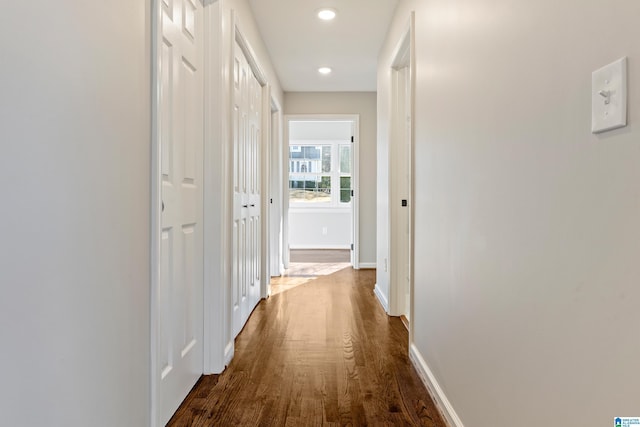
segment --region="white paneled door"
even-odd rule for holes
[[[160,281],[155,304],[157,309],[156,390],[158,425],[165,425],[203,372],[203,186],[203,87],[202,56],[203,12],[200,0],[161,0],[162,9],[161,28],[162,41],[159,47],[159,130],[161,165],[162,193]]]
[[[238,43],[235,42],[233,72],[233,155],[234,159],[233,174],[234,213],[233,218],[233,268],[232,301],[233,331],[234,337],[239,333],[260,298],[260,245],[261,227],[260,223],[261,145],[261,123],[262,89]]]

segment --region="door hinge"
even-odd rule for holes
[[[352,188],[351,192],[351,196],[354,197],[354,191]]]
[[[354,140],[354,136],[351,136],[351,141],[353,144]]]
[[[353,242],[350,246],[352,251],[354,250],[354,245]]]

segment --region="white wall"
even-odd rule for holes
[[[0,143],[1,243],[0,266],[0,340],[2,348],[0,371],[0,411],[3,425],[30,426],[144,426],[149,424],[149,373],[150,141],[150,2],[139,0],[117,0],[105,3],[61,2],[4,2],[0,24],[3,63],[0,73]]]
[[[289,215],[289,245],[290,249],[349,249],[352,240],[351,223],[351,210],[342,208],[332,209],[294,208],[290,208]]]
[[[360,255],[359,260],[361,266],[374,266],[376,258],[376,119],[376,94],[371,92],[290,92],[284,94],[284,114],[359,114],[360,140],[359,185],[360,189],[359,212],[359,227]]]
[[[290,141],[307,140],[321,140],[348,141],[353,136],[352,121],[350,120],[336,121],[323,121],[319,120],[313,121],[306,121],[302,119],[299,120],[295,119],[289,122],[288,136]]]
[[[247,0],[219,0],[206,8],[211,26],[207,50],[207,62],[211,72],[205,84],[208,98],[205,166],[210,173],[204,172],[207,185],[205,205],[205,220],[210,219],[209,226],[205,228],[205,250],[208,241],[211,246],[205,261],[205,299],[213,308],[205,321],[205,332],[213,338],[205,356],[209,362],[207,372],[220,373],[233,355],[234,341],[231,332],[230,302],[231,280],[231,259],[232,247],[231,234],[233,199],[231,191],[232,185],[232,171],[231,94],[230,90],[232,86],[230,69],[231,47],[235,36],[232,15],[251,49],[271,89],[271,95],[278,105],[283,105],[283,95],[277,75],[270,60],[268,52],[262,40]],[[207,217],[207,205],[212,216]]]
[[[387,145],[390,52],[408,20],[410,10],[416,10],[417,99],[416,114],[415,186],[416,190],[414,343],[465,426],[515,425],[529,427],[556,425],[611,426],[613,416],[638,415],[640,342],[638,313],[640,265],[640,84],[639,3],[622,0],[604,2],[481,0],[402,0],[379,60],[379,154]],[[629,127],[600,135],[590,134],[591,71],[625,55],[629,57]]]

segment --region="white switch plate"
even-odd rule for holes
[[[627,116],[627,58],[624,57],[616,61],[597,70],[592,73],[592,133],[598,133],[626,126]]]

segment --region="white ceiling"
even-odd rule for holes
[[[268,50],[284,91],[288,92],[357,91],[376,91],[376,73],[378,53],[387,31],[397,0],[249,0],[260,31]],[[325,22],[317,18],[316,11],[323,7],[330,7],[337,10],[337,16],[333,21]],[[318,74],[317,69],[322,66],[332,67],[333,72],[326,76]]]

